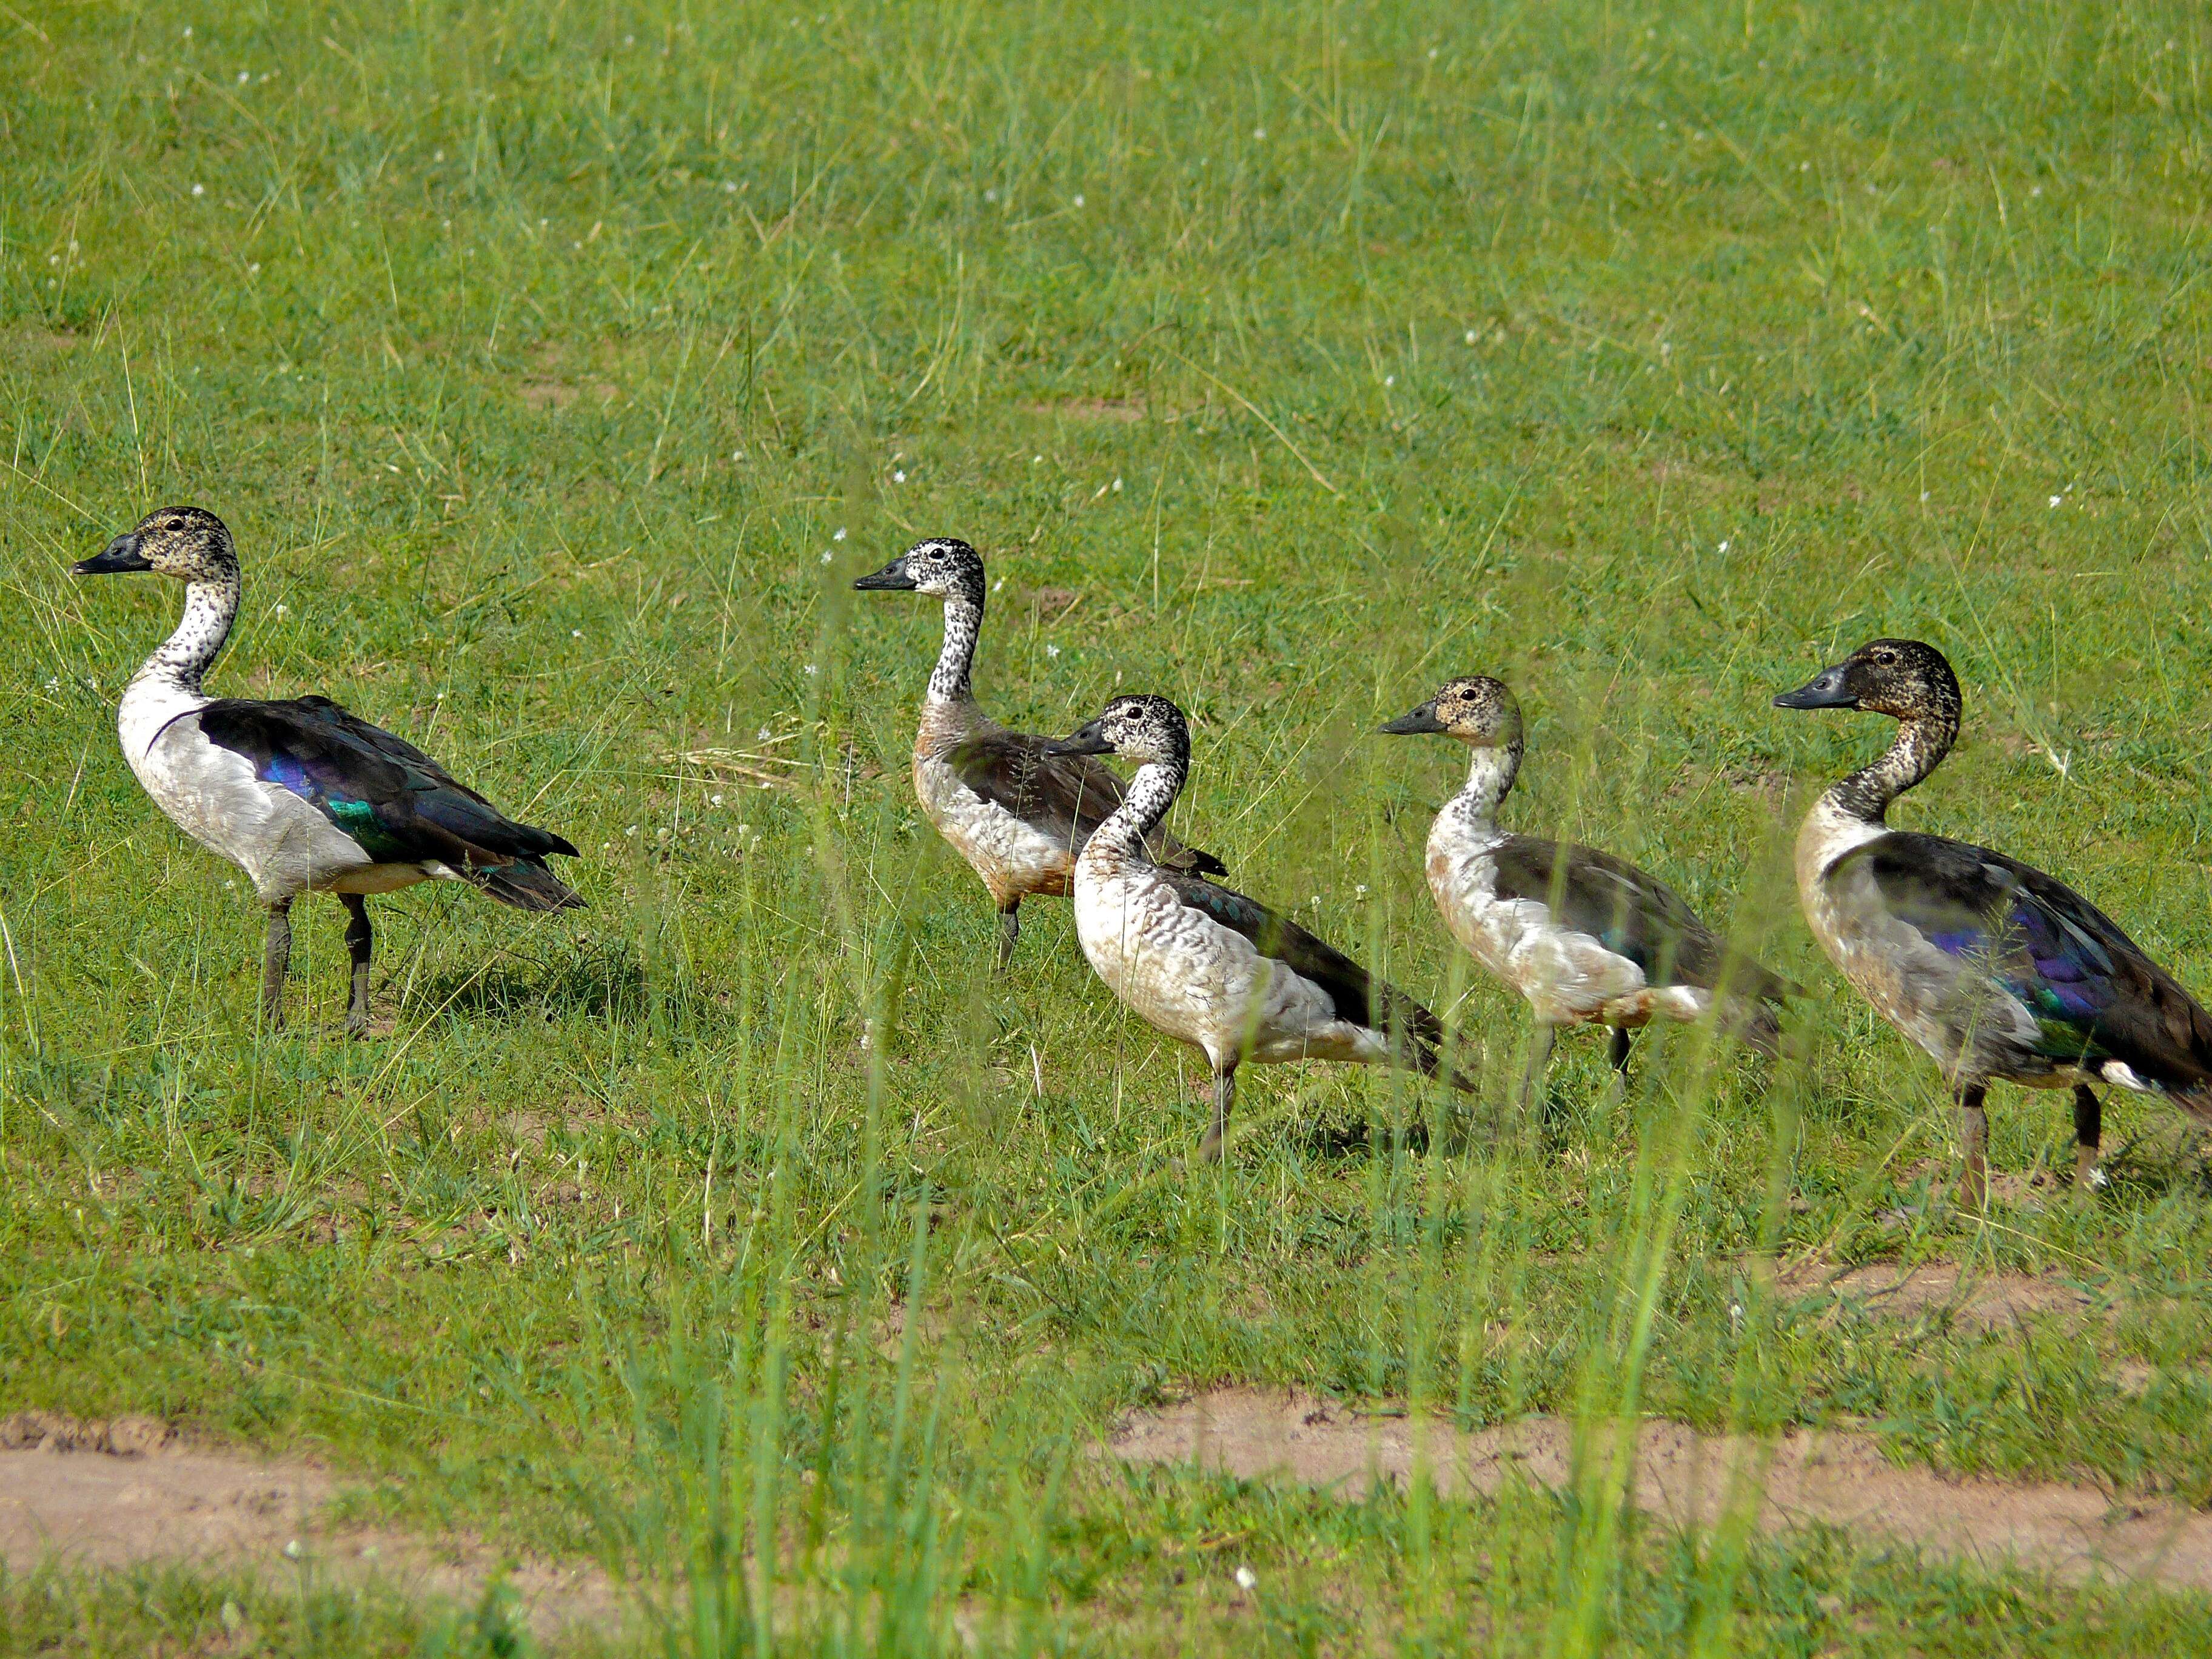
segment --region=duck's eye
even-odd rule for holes
[[[1879,665],[1887,666],[1894,665],[1898,659],[1893,652],[1884,650],[1873,653],[1872,660]]]

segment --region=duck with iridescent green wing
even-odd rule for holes
[[[1920,641],[1877,639],[1774,702],[1784,709],[1863,709],[1897,720],[1899,732],[1883,756],[1828,787],[1810,809],[1797,837],[1795,870],[1809,928],[1845,978],[1902,1034],[1936,1060],[1958,1104],[1964,1162],[1960,1198],[1977,1208],[1986,1200],[1986,1087],[1993,1081],[2073,1091],[2077,1181],[2097,1185],[2102,1109],[2094,1084],[2163,1097],[2200,1119],[2212,1120],[2212,1016],[2105,915],[2057,879],[1998,852],[1936,836],[1890,830],[1885,820],[1889,804],[1930,775],[1956,740],[1963,703],[1958,682],[1943,654]]]
[[[241,569],[228,529],[213,513],[180,506],[161,509],[72,569],[79,575],[154,572],[186,583],[185,613],[175,632],[136,672],[121,698],[118,728],[126,761],[154,802],[193,839],[243,868],[268,910],[261,1002],[271,1025],[281,1024],[283,991],[291,951],[290,907],[301,891],[329,891],[345,907],[352,978],[347,1027],[356,1036],[367,1031],[372,933],[365,898],[428,878],[459,880],[511,907],[544,913],[583,903],[544,864],[548,855],[577,854],[561,836],[510,820],[418,749],[319,696],[275,702],[206,697],[201,680],[228,639],[242,597]]]

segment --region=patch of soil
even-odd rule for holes
[[[1053,416],[1083,421],[1134,422],[1143,419],[1148,409],[1142,398],[1083,398],[1053,403],[1042,402],[1022,404],[1023,412],[1040,416]]]
[[[1996,1273],[1977,1274],[1951,1263],[1931,1263],[1907,1268],[1887,1261],[1838,1271],[1818,1262],[1785,1268],[1778,1282],[1780,1290],[1806,1304],[1827,1304],[1890,1317],[1911,1318],[1930,1313],[1945,1314],[1962,1326],[1984,1328],[2009,1324],[2020,1318],[2087,1315],[2096,1305],[2090,1291],[2059,1276]]]
[[[434,1595],[471,1605],[502,1566],[528,1625],[541,1637],[576,1624],[613,1629],[623,1624],[626,1603],[599,1567],[526,1559],[513,1562],[472,1538],[451,1538],[436,1547],[420,1536],[369,1528],[326,1527],[320,1516],[338,1485],[328,1471],[301,1460],[263,1462],[232,1451],[189,1446],[164,1422],[138,1416],[91,1422],[57,1413],[19,1412],[0,1421],[0,1559],[12,1572],[27,1572],[47,1559],[98,1568],[151,1559],[200,1561],[274,1571],[310,1566],[352,1579],[375,1577],[407,1594]]]
[[[2097,1491],[2059,1484],[1947,1479],[1930,1471],[1891,1466],[1871,1436],[1793,1431],[1775,1441],[1702,1435],[1680,1424],[1654,1420],[1635,1425],[1632,1501],[1680,1527],[1711,1527],[1739,1506],[1756,1503],[1758,1526],[1771,1533],[1814,1522],[1887,1537],[1938,1554],[1975,1560],[2011,1559],[2072,1581],[2103,1576],[2212,1592],[2212,1516],[2161,1503],[2113,1503]],[[1493,1494],[1514,1478],[1557,1491],[1571,1486],[1578,1471],[1572,1425],[1547,1417],[1464,1434],[1443,1425],[1358,1415],[1325,1400],[1291,1391],[1228,1387],[1123,1422],[1103,1451],[1129,1464],[1188,1464],[1250,1480],[1285,1479],[1351,1497],[1382,1481],[1403,1488],[1420,1467],[1445,1497]],[[1583,1451],[1591,1465],[1623,1449],[1626,1424],[1595,1430]]]
[[[618,388],[610,383],[598,382],[584,386],[553,379],[531,379],[520,382],[517,394],[526,405],[538,410],[565,410],[587,392],[602,406],[612,402],[618,394]]]

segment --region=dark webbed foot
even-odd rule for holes
[[[1000,935],[996,954],[996,970],[1004,974],[1010,969],[1019,933],[1018,908],[1020,901],[1018,896],[1000,908]]]
[[[261,1007],[264,1020],[270,1030],[282,1030],[284,981],[288,975],[292,941],[290,919],[291,899],[288,898],[269,905],[261,994]]]
[[[374,934],[363,896],[344,893],[339,896],[349,917],[344,936],[349,951],[350,967],[350,988],[346,1028],[350,1037],[366,1037],[369,1026],[369,976]]]

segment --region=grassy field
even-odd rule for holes
[[[636,1592],[640,1650],[2097,1655],[2212,1648],[2212,1608],[2191,1598],[1923,1560],[1863,1534],[1688,1538],[1631,1520],[1601,1468],[1571,1498],[1364,1500],[1103,1462],[1090,1450],[1121,1412],[1237,1380],[1491,1425],[1529,1413],[1878,1429],[1898,1462],[2212,1504],[2212,1183],[2172,1113],[2116,1100],[2112,1189],[2074,1202],[2064,1097],[1996,1092],[1988,1218],[1936,1205],[1956,1151],[1936,1075],[1834,979],[1796,920],[1786,848],[1808,793],[1885,740],[1880,721],[1776,714],[1768,698],[1875,633],[1936,641],[1968,688],[1966,738],[1897,821],[1991,842],[2067,877],[2199,991],[2212,991],[2206,741],[2212,27],[2187,4],[1474,4],[1061,7],[55,3],[0,7],[0,1407],[158,1414],[203,1440],[326,1460],[365,1521],[597,1561]],[[1009,724],[1066,731],[1119,689],[1164,691],[1193,709],[1197,764],[1179,830],[1458,1023],[1501,1104],[1527,1021],[1448,945],[1421,884],[1419,844],[1459,757],[1368,734],[1456,672],[1504,674],[1532,720],[1516,823],[1588,838],[1648,865],[1810,989],[1772,1066],[1680,1034],[1642,1044],[1634,1091],[1611,1102],[1597,1039],[1561,1045],[1558,1141],[1431,1155],[1400,1131],[1446,1104],[1396,1077],[1252,1070],[1224,1167],[1182,1169],[1204,1119],[1190,1058],[1120,1014],[1079,957],[1066,905],[1036,902],[1005,981],[981,888],[918,818],[905,766],[936,607],[847,586],[924,533],[968,536],[994,568],[979,690]],[[260,914],[244,883],[159,817],[117,752],[114,700],[175,614],[167,583],[73,584],[65,565],[172,500],[222,513],[247,561],[247,607],[212,690],[335,696],[576,844],[586,913],[540,922],[445,890],[380,902],[376,1040],[344,1041],[339,911],[303,906],[289,1033],[256,1020]],[[505,1620],[235,1576],[217,1564],[0,1582],[5,1651],[513,1652]],[[2113,1303],[2087,1323],[1801,1317],[1759,1265],[1771,1255],[2064,1273]]]

